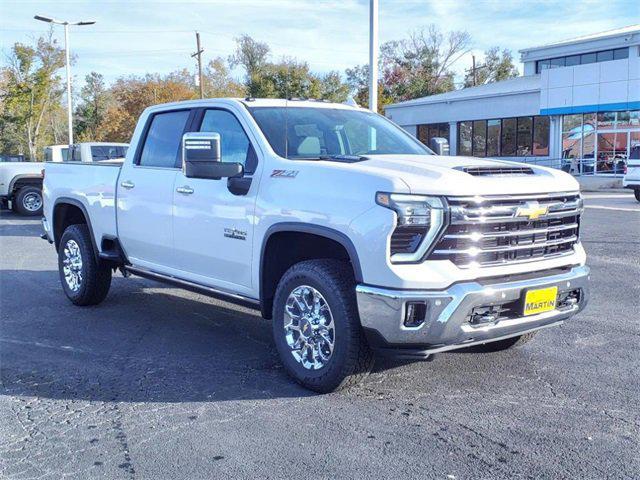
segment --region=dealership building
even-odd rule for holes
[[[611,174],[621,173],[627,157],[637,158],[640,148],[640,24],[542,46],[520,50],[525,73],[521,77],[393,104],[386,107],[386,115],[428,145],[435,136],[448,139],[451,154],[510,159],[564,168],[575,172]]]

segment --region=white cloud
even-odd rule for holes
[[[0,36],[4,51],[15,41],[28,41],[29,37],[45,31],[47,26],[32,19],[34,14],[52,14],[64,18],[96,18],[98,22],[94,27],[77,27],[72,32],[72,50],[77,55],[76,76],[82,76],[92,70],[100,71],[110,80],[122,75],[172,71],[179,68],[195,68],[189,53],[195,49],[194,30],[201,30],[206,59],[231,54],[236,36],[246,33],[271,45],[274,57],[289,56],[308,61],[313,69],[319,71],[339,70],[368,61],[368,0],[321,1],[315,0],[157,1],[132,1],[116,0],[100,2],[1,0],[0,15],[4,21]],[[467,30],[472,34],[474,51],[479,53],[494,45],[513,50],[516,58],[518,49],[640,22],[636,0],[582,1],[578,2],[554,1],[432,0],[406,0],[402,1],[380,0],[380,41],[402,38],[413,30],[435,23],[445,30]],[[470,66],[470,56],[461,60],[455,68],[460,73]]]

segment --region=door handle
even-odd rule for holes
[[[126,189],[131,189],[135,187],[135,185],[133,182],[129,181],[123,181],[122,183],[121,181],[121,186]]]
[[[182,186],[184,187],[179,187],[175,190],[179,193],[189,195],[194,193],[194,191],[191,187],[187,186]]]

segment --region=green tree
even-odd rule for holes
[[[85,84],[81,90],[80,94],[81,102],[76,109],[74,127],[75,125],[76,137],[80,141],[98,141],[102,140],[103,132],[101,127],[105,117],[110,99],[110,94],[105,85],[104,78],[102,75],[96,72],[92,72],[85,77]]]
[[[260,84],[262,75],[264,70],[267,65],[270,52],[270,47],[265,43],[256,41],[248,35],[244,34],[236,39],[236,49],[234,53],[230,55],[228,60],[231,68],[238,66],[244,67],[245,73],[245,84],[247,91],[247,95],[251,97],[258,97],[261,88]]]
[[[308,63],[291,58],[284,58],[277,62],[270,61],[270,48],[266,43],[258,42],[247,35],[243,35],[236,40],[236,50],[229,58],[230,67],[241,66],[245,71],[244,82],[247,96],[258,98],[312,98],[335,101],[343,101],[347,99],[349,88],[341,79],[339,72],[334,71],[323,74],[317,74],[311,71]]]
[[[359,65],[345,71],[348,87],[355,102],[362,107],[368,107],[369,103],[369,70],[368,65]],[[394,102],[382,79],[378,81],[378,96],[377,111],[383,113],[386,105]]]
[[[35,47],[19,43],[14,44],[8,58],[8,65],[2,68],[3,87],[1,95],[3,105],[0,111],[0,150],[14,153],[27,154],[32,161],[37,160],[38,152],[52,139],[49,118],[59,106],[63,91],[61,80],[57,73],[64,64],[64,52],[53,38],[51,29],[47,36],[41,37],[36,41]]]
[[[203,73],[204,92],[206,97],[210,98],[225,97],[242,97],[246,96],[246,90],[245,86],[238,82],[231,76],[230,70],[223,58],[217,57],[209,62],[206,66]]]
[[[513,61],[513,56],[511,51],[507,49],[500,51],[499,47],[495,46],[485,51],[483,64],[478,68],[476,68],[476,78],[475,85],[480,85],[499,81],[519,76],[519,72]],[[473,71],[469,71],[465,77],[465,87],[469,87],[474,85]]]

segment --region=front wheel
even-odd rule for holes
[[[635,190],[634,188],[634,194],[637,201],[640,202],[640,188],[636,188]]]
[[[275,294],[273,312],[273,331],[275,344],[287,372],[298,382],[309,389],[321,393],[334,391],[356,384],[369,374],[373,366],[373,355],[366,342],[359,319],[355,296],[355,283],[351,269],[343,262],[327,259],[300,262],[289,269],[280,280]]]
[[[110,287],[112,274],[111,269],[107,266],[100,264],[94,253],[90,232],[86,224],[78,224],[67,227],[61,238],[58,253],[59,274],[64,291],[69,300],[76,305],[83,306],[100,304],[107,295]]]
[[[28,216],[34,216],[42,214],[43,207],[42,192],[40,188],[32,186],[26,186],[21,188],[15,195],[14,205],[16,213]]]

